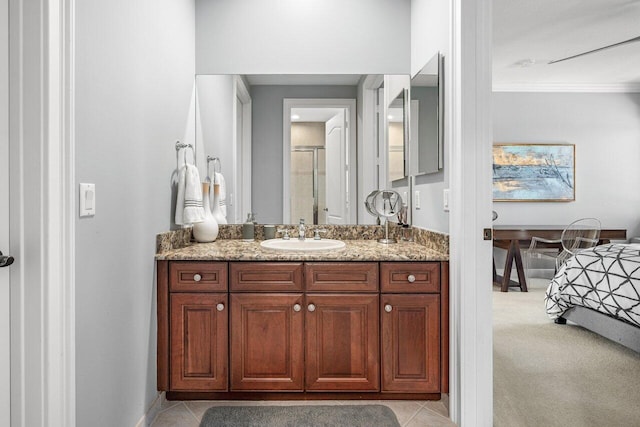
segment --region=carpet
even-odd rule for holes
[[[493,299],[494,307],[494,425],[498,427],[544,427],[639,426],[640,412],[638,401],[640,394],[640,354],[608,340],[576,325],[558,325],[548,318],[544,309],[544,292],[549,280],[531,279],[528,293],[513,291],[504,294],[494,287]]]
[[[388,407],[381,405],[323,405],[319,406],[217,406],[209,408],[203,416],[200,427],[322,427],[348,426],[353,427],[400,427],[394,412]]]

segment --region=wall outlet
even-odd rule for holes
[[[450,190],[448,189],[444,189],[443,192],[443,208],[445,212],[449,212],[450,208],[449,207],[449,202]]]
[[[420,201],[420,191],[416,190],[415,193],[414,199],[414,203],[415,209],[419,209],[421,208]]]

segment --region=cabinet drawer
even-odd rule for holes
[[[227,290],[227,264],[223,262],[198,262],[186,261],[182,262],[176,261],[172,261],[169,266],[170,274],[170,292],[188,292],[192,291],[203,292],[218,292]]]
[[[381,285],[381,291],[395,293],[435,293],[440,292],[440,263],[436,262],[430,263],[416,263],[410,262],[406,263],[398,262],[392,263],[380,263]]]
[[[255,263],[249,262],[247,263],[230,263],[230,289],[233,291],[263,291],[267,292],[278,291],[302,291],[302,278],[303,270],[302,263],[268,262],[263,262]]]
[[[320,263],[305,263],[305,280],[306,290],[311,292],[320,291],[324,292],[328,291],[337,292],[377,292],[378,288],[378,263],[366,263],[356,262],[346,263],[322,262]]]

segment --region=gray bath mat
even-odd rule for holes
[[[394,412],[388,407],[381,405],[324,405],[320,406],[215,406],[208,409],[203,416],[200,427],[335,427],[339,426],[352,427],[400,427]]]

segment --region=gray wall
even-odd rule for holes
[[[196,26],[196,69],[199,74],[289,74],[304,73],[319,74],[332,73],[353,74],[376,73],[381,74],[408,73],[410,66],[410,0],[334,0],[312,1],[288,0],[269,1],[259,0],[196,0],[197,19]]]
[[[438,116],[437,112],[438,100],[438,87],[427,87],[413,86],[411,89],[411,99],[419,101],[418,130],[418,148],[417,157],[418,171],[433,171],[438,170]]]
[[[171,196],[170,182],[176,163],[174,142],[184,137],[190,111],[195,68],[194,5],[191,0],[117,0],[111,1],[83,0],[76,3],[76,118],[76,181],[96,183],[96,217],[78,219],[76,223],[76,346],[77,426],[135,426],[156,396],[156,302],[154,269],[155,235],[170,228]]]
[[[617,227],[627,229],[630,236],[640,235],[640,192],[638,188],[640,181],[640,93],[494,93],[493,105],[494,127],[494,142],[572,143],[576,145],[576,201],[564,203],[541,203],[495,202],[494,209],[500,214],[496,224],[550,224],[565,225],[575,219],[594,216],[600,219],[604,227]]]
[[[334,98],[355,99],[357,95],[357,86],[295,86],[257,85],[251,87],[252,107],[252,166],[252,210],[257,213],[257,220],[261,223],[282,223],[283,198],[282,194],[283,184],[283,98]]]

